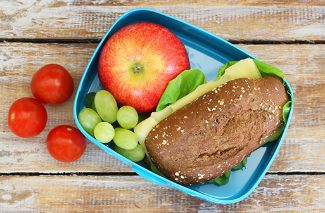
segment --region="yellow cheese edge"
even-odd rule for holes
[[[251,58],[247,58],[242,60],[230,67],[226,69],[224,74],[219,80],[215,81],[209,81],[208,83],[198,86],[194,91],[189,94],[178,100],[173,104],[170,105],[163,110],[156,112],[152,112],[151,116],[141,122],[134,127],[134,131],[138,138],[140,144],[144,149],[147,156],[151,164],[150,156],[149,158],[148,152],[144,143],[147,136],[151,130],[162,120],[167,117],[174,112],[187,104],[193,101],[204,94],[221,85],[231,80],[241,78],[245,78],[256,79],[262,77],[259,71],[254,62]]]

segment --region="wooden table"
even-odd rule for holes
[[[233,0],[229,1],[217,0],[171,0],[167,1],[151,0],[125,1],[121,0],[105,1],[76,0],[46,1],[28,1],[0,0],[0,107],[0,212],[227,212],[270,212],[274,211],[287,212],[325,212],[325,206],[325,80],[325,2],[312,0],[289,1],[285,0]],[[48,154],[45,141],[49,131],[57,125],[65,124],[76,126],[72,114],[74,98],[59,106],[45,106],[48,112],[48,122],[44,131],[38,136],[28,139],[23,139],[16,136],[9,130],[7,122],[8,109],[15,100],[24,97],[32,97],[29,86],[33,74],[42,66],[49,63],[57,63],[63,65],[73,76],[76,91],[87,64],[100,40],[115,21],[124,13],[139,7],[144,7],[154,9],[184,20],[231,42],[265,62],[280,68],[291,85],[295,96],[295,107],[292,121],[282,146],[274,162],[265,177],[254,191],[244,200],[234,204],[224,205],[214,204],[195,198],[169,187],[151,183],[140,177],[129,167],[107,154],[89,141],[86,152],[80,159],[72,163],[61,163],[55,160]]]

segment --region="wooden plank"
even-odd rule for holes
[[[23,3],[18,3],[14,1],[5,1],[0,8],[0,40],[13,39],[52,39],[56,38],[63,39],[91,39],[100,40],[116,20],[123,14],[134,9],[144,7],[156,10],[173,16],[199,27],[225,39],[240,41],[245,40],[264,41],[292,41],[296,40],[317,41],[324,41],[325,35],[324,8],[324,2],[320,1],[297,1],[290,3],[292,1],[285,1],[284,6],[280,3],[271,6],[264,4],[264,1],[234,1],[230,3],[210,2],[206,2],[206,6],[196,6],[198,1],[191,1],[190,6],[183,6],[185,2],[178,4],[176,0],[169,2],[178,6],[166,6],[160,1],[148,1],[123,1],[94,1],[75,1],[71,3],[69,0],[63,0],[58,3],[48,4],[44,4],[40,2],[27,1]],[[123,6],[124,4],[133,6]]]
[[[293,89],[296,103],[293,118],[293,123],[291,126],[292,131],[288,133],[287,137],[299,139],[316,138],[320,139],[325,138],[325,133],[323,130],[323,126],[325,123],[324,116],[324,105],[325,103],[322,95],[325,91],[324,82],[325,74],[323,70],[325,66],[325,57],[323,53],[324,49],[324,45],[237,45],[266,63],[276,66],[283,71],[285,76]],[[303,127],[305,130],[301,131]]]
[[[69,125],[76,126],[73,116],[73,101],[82,76],[87,65],[97,45],[97,44],[51,44],[10,43],[2,43],[0,50],[0,94],[0,105],[3,110],[0,113],[1,118],[0,131],[0,145],[1,173],[6,173],[11,171],[20,172],[43,172],[52,171],[65,172],[96,171],[103,172],[108,171],[112,172],[117,171],[132,171],[129,167],[107,154],[88,140],[87,146],[87,150],[81,159],[76,162],[70,164],[60,163],[52,158],[49,154],[46,147],[46,137],[50,130],[59,125]],[[33,97],[30,88],[30,82],[33,75],[39,68],[50,63],[57,63],[65,67],[71,74],[75,83],[74,92],[71,98],[64,104],[57,106],[44,105],[49,115],[47,125],[42,133],[35,137],[27,139],[20,138],[11,133],[7,123],[7,113],[12,103],[16,100],[23,97]]]
[[[321,1],[307,0],[291,0],[293,1],[283,0],[276,1],[268,0],[270,1],[262,0],[231,0],[227,1],[219,0],[199,0],[201,1],[193,0],[147,0],[127,1],[119,0],[103,1],[81,0],[74,0],[71,4],[82,6],[86,5],[107,6],[142,6],[146,5],[153,6],[162,6],[166,5],[177,6],[188,6],[197,5],[212,6],[221,5],[225,6],[238,5],[250,5],[254,6],[277,5],[294,5],[317,6],[324,6],[325,2]]]
[[[324,45],[238,45],[238,46],[265,62],[277,67],[283,71],[294,92],[295,101],[294,112],[290,126],[283,144],[270,170],[271,171],[322,171],[325,166],[325,159],[324,155],[325,149],[324,141],[325,135],[325,107],[325,103],[323,94],[325,94],[325,86],[324,81],[325,77],[324,68],[325,66]]]
[[[262,212],[325,212],[325,206],[324,202],[325,192],[323,188],[325,184],[325,175],[311,176],[307,175],[299,176],[295,175],[291,176],[286,175],[282,176],[272,175],[267,175],[261,182],[257,188],[244,200],[234,204],[223,205],[211,203],[188,195],[184,193],[166,186],[154,184],[147,181],[138,176],[84,176],[80,177],[68,176],[24,176],[0,177],[0,207],[2,212],[199,212],[248,212]]]
[[[72,75],[75,82],[75,92],[89,60],[97,45],[84,43],[66,44],[5,43],[0,43],[0,93],[0,107],[5,110],[0,111],[1,120],[0,125],[0,173],[27,172],[40,172],[44,173],[51,172],[131,172],[131,169],[89,142],[85,155],[79,160],[70,164],[59,163],[50,157],[47,152],[45,143],[48,132],[57,125],[66,124],[76,126],[72,115],[73,105],[73,98],[63,105],[57,106],[45,106],[48,111],[49,117],[48,123],[45,129],[39,136],[29,139],[22,139],[12,134],[7,126],[7,115],[10,105],[16,100],[23,97],[32,97],[29,84],[33,74],[42,66],[48,63],[58,63],[64,66]],[[282,69],[294,92],[295,100],[294,114],[284,142],[269,172],[325,172],[325,160],[324,156],[325,148],[324,140],[325,136],[324,130],[325,124],[324,112],[325,75],[323,71],[325,66],[325,45],[237,45],[263,61]]]

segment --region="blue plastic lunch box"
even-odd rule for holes
[[[293,103],[292,105],[286,125],[281,137],[260,147],[253,152],[247,161],[246,168],[232,171],[229,182],[225,185],[219,186],[215,183],[208,183],[185,187],[160,176],[153,172],[142,162],[135,163],[127,159],[114,151],[114,146],[112,142],[107,145],[101,143],[87,133],[81,126],[78,120],[78,113],[85,107],[84,100],[85,96],[90,92],[96,92],[102,89],[98,76],[98,61],[100,52],[106,40],[115,32],[122,27],[135,22],[140,22],[144,21],[157,23],[169,29],[182,41],[186,48],[190,60],[191,68],[198,68],[204,72],[207,80],[215,80],[218,73],[219,68],[224,65],[227,61],[235,61],[247,58],[256,58],[230,43],[206,31],[181,20],[157,11],[149,9],[135,9],[124,14],[113,24],[99,44],[88,64],[82,78],[75,98],[73,111],[76,124],[81,131],[87,138],[106,152],[130,166],[139,175],[145,179],[156,184],[167,185],[195,197],[214,203],[225,204],[234,203],[242,200],[252,192],[260,182],[268,170],[276,156],[284,139],[286,133],[292,116],[293,108]],[[287,84],[293,100],[293,93],[288,81]]]

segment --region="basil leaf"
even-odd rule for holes
[[[188,70],[184,71],[178,75],[175,79],[171,80],[167,86],[160,100],[156,109],[156,111],[158,111],[162,110],[168,106],[169,105],[174,103],[179,99],[194,91],[199,85],[206,83],[205,75],[204,74],[201,70],[197,69],[190,69],[192,70]]]

